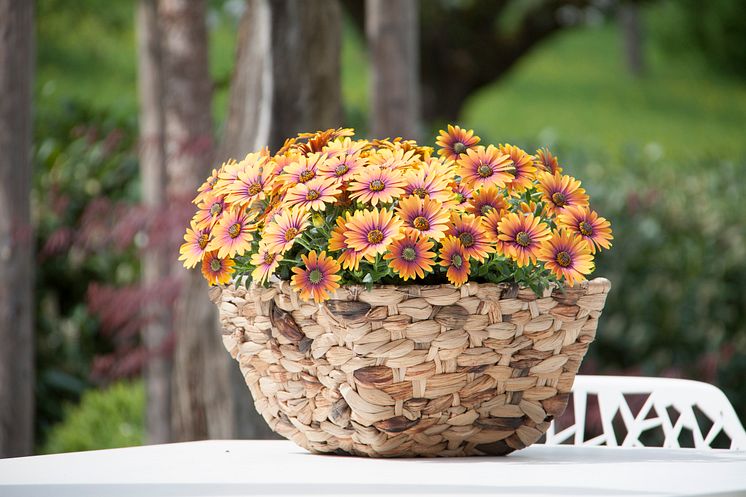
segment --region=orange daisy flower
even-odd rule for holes
[[[500,235],[499,224],[508,212],[505,210],[491,209],[486,215],[481,218],[483,227],[484,227],[487,238],[495,247],[497,253],[505,255],[506,254],[506,250],[504,246],[504,242],[499,239]]]
[[[456,237],[448,236],[442,241],[442,245],[439,256],[440,256],[440,266],[448,268],[446,275],[448,279],[454,286],[459,287],[463,285],[468,279],[470,268],[469,257],[466,253],[460,241]]]
[[[238,173],[237,178],[222,188],[222,193],[224,193],[226,202],[237,205],[250,207],[254,202],[265,198],[265,185],[269,177],[268,164],[266,161],[258,161]]]
[[[480,190],[474,194],[472,198],[468,200],[468,206],[466,207],[466,211],[477,216],[484,216],[493,210],[500,211],[509,207],[504,196],[500,194],[499,190],[493,187],[489,187]]]
[[[255,268],[251,274],[252,280],[260,285],[264,283],[275,270],[278,266],[281,259],[282,259],[282,255],[270,249],[265,244],[260,244],[258,252],[252,255],[250,261]]]
[[[533,162],[534,158],[523,150],[518,147],[508,144],[500,146],[500,153],[508,155],[512,164],[514,178],[509,182],[507,186],[510,191],[520,193],[524,191],[531,186],[536,174],[536,167]]]
[[[350,156],[359,155],[370,144],[365,140],[353,140],[347,136],[343,138],[338,138],[328,144],[323,150],[331,157]]]
[[[229,160],[222,165],[218,173],[218,182],[214,185],[214,190],[219,193],[221,188],[230,183],[237,178],[239,172],[243,170],[243,166],[249,161],[253,162],[260,159],[260,153],[249,153],[241,163],[237,162],[234,158]]]
[[[584,207],[577,207],[569,206],[557,218],[558,225],[567,229],[567,230],[580,236],[588,243],[591,253],[595,254],[597,250],[608,249],[612,246],[609,240],[613,239],[609,221],[602,217],[599,217],[596,212]]]
[[[490,145],[486,148],[480,145],[474,149],[467,150],[465,155],[462,155],[457,162],[457,174],[462,178],[461,182],[473,188],[477,188],[493,186],[498,188],[503,187],[513,180],[513,166],[509,156],[502,153],[494,145]]]
[[[282,174],[277,178],[279,182],[290,187],[299,184],[306,183],[316,178],[319,166],[325,161],[327,155],[319,153],[314,153],[306,157],[301,155],[295,157],[295,161],[285,167]]]
[[[593,257],[590,252],[588,244],[579,236],[567,230],[562,229],[554,233],[550,239],[542,244],[538,254],[539,260],[543,261],[546,268],[550,270],[557,278],[561,278],[572,287],[577,282],[585,281],[585,275],[590,274],[594,269]]]
[[[369,156],[369,164],[373,166],[377,166],[383,169],[400,169],[410,167],[420,162],[414,150],[404,150],[400,148],[381,148]]]
[[[550,152],[548,148],[545,147],[536,151],[534,163],[538,170],[548,172],[551,174],[562,173],[562,168],[559,164],[557,157]]]
[[[466,214],[458,215],[454,213],[451,217],[451,225],[447,233],[460,241],[465,254],[469,257],[472,257],[482,263],[490,253],[494,252],[494,248],[490,244],[484,228],[481,224],[480,219],[471,214]]]
[[[227,284],[231,281],[231,277],[234,271],[235,262],[229,258],[220,258],[216,251],[205,253],[201,268],[203,275],[210,285],[222,285]]]
[[[425,274],[431,272],[435,263],[434,261],[435,253],[429,250],[433,248],[433,243],[414,234],[409,234],[404,238],[393,242],[390,247],[389,251],[384,255],[384,259],[390,261],[389,266],[405,281],[409,279],[424,278]]]
[[[376,255],[385,253],[390,243],[404,236],[401,230],[403,223],[391,210],[374,208],[374,211],[357,211],[346,223],[345,242],[349,248],[362,252],[367,259],[372,260]]]
[[[331,128],[326,130],[312,133],[300,133],[297,135],[299,140],[306,140],[305,143],[301,143],[294,139],[290,140],[286,140],[286,144],[283,148],[287,147],[292,150],[296,150],[306,155],[315,152],[321,152],[328,143],[339,138],[354,136],[354,130],[350,128]]]
[[[213,237],[207,246],[207,250],[212,251],[218,250],[217,256],[220,258],[231,257],[239,255],[250,249],[253,236],[254,226],[251,224],[249,214],[243,209],[239,207],[235,207],[224,214],[212,232]]]
[[[219,170],[213,169],[211,174],[205,181],[198,189],[198,194],[192,202],[197,205],[203,200],[212,192],[215,185],[218,181]]]
[[[572,206],[589,207],[589,198],[585,191],[581,186],[581,182],[570,176],[566,175],[561,175],[559,172],[552,174],[544,172],[539,175],[539,184],[537,188],[542,194],[542,198],[545,202],[550,212],[558,214],[563,212],[567,207]]]
[[[542,242],[551,237],[550,227],[532,214],[521,215],[510,213],[499,222],[497,229],[499,233],[498,239],[503,242],[503,255],[507,255],[516,260],[519,267],[527,266],[531,262],[535,263]]]
[[[309,224],[310,213],[304,209],[298,208],[291,208],[281,212],[275,216],[270,223],[267,223],[264,229],[262,242],[266,245],[269,250],[282,254],[291,248],[294,244],[296,239],[299,237]]]
[[[451,182],[450,187],[453,193],[454,197],[454,208],[457,210],[462,211],[468,208],[469,202],[473,197],[473,190],[468,187],[465,183],[461,182]]]
[[[445,164],[436,159],[433,159],[418,169],[413,169],[406,172],[404,176],[405,183],[404,190],[406,195],[416,196],[422,199],[428,196],[432,199],[437,200],[445,204],[454,199],[453,191],[449,188],[449,183],[453,176],[452,168],[450,164]]]
[[[346,220],[340,215],[336,220],[336,225],[331,234],[328,247],[330,251],[342,251],[336,258],[341,264],[343,269],[357,271],[359,268],[359,264],[363,257],[364,253],[351,248],[347,244],[345,240],[346,224],[351,218],[349,211],[346,215]]]
[[[457,126],[448,125],[448,131],[440,130],[439,135],[436,139],[436,144],[441,148],[437,151],[440,156],[453,161],[457,160],[461,154],[472,148],[476,147],[480,140],[479,136],[474,136],[473,130],[465,130]]]
[[[405,182],[400,171],[392,169],[383,169],[378,166],[369,166],[360,172],[357,178],[350,183],[349,190],[352,192],[350,197],[375,206],[380,202],[385,203],[392,202],[396,197],[400,197],[404,192]]]
[[[294,274],[291,279],[291,285],[299,294],[302,300],[307,301],[311,299],[318,303],[322,302],[330,298],[330,293],[339,288],[338,281],[342,278],[338,273],[341,266],[331,257],[327,257],[326,252],[322,251],[318,256],[314,249],[306,256],[304,253],[301,258],[305,267],[293,267],[292,270]]]
[[[340,181],[350,181],[362,170],[366,163],[366,159],[357,154],[351,155],[340,154],[332,157],[322,163],[319,167],[319,174],[321,177],[334,178]]]
[[[444,237],[448,227],[449,216],[448,212],[441,203],[427,196],[423,199],[416,196],[412,196],[399,201],[396,211],[403,222],[403,228],[406,233],[424,236],[439,240]]]
[[[198,209],[193,219],[194,222],[199,229],[209,228],[220,218],[225,208],[225,201],[223,197],[209,194],[198,204]]]
[[[318,178],[304,183],[299,183],[290,189],[287,193],[285,199],[286,206],[298,206],[304,209],[311,209],[317,211],[322,211],[326,209],[326,204],[335,202],[336,198],[341,192],[338,181],[332,178]]]
[[[184,267],[189,268],[194,268],[202,259],[210,239],[210,232],[209,228],[198,228],[193,219],[191,222],[191,228],[188,228],[184,237],[185,243],[180,246],[180,256],[178,260],[184,261]]]

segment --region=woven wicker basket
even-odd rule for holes
[[[285,281],[268,288],[213,287],[210,298],[219,306],[225,347],[240,365],[259,412],[274,431],[313,452],[329,452],[379,457],[425,456],[504,455],[536,442],[547,429],[550,421],[564,411],[576,372],[594,336],[610,285],[607,279],[598,278],[562,292],[548,290],[540,299],[530,290],[507,285],[469,283],[458,289],[448,285],[424,286],[379,286],[370,291],[358,286],[343,287],[324,304],[303,303]]]

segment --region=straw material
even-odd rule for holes
[[[595,333],[610,285],[607,279],[598,278],[561,292],[549,290],[539,299],[532,290],[505,285],[469,283],[458,289],[450,285],[422,286],[379,286],[370,291],[358,286],[342,287],[329,301],[319,304],[302,302],[286,281],[267,288],[213,287],[210,297],[219,307],[225,347],[239,363],[258,410],[274,431],[313,452],[331,452],[378,457],[428,456],[503,455],[535,443],[547,429],[550,421],[564,411],[576,372]]]

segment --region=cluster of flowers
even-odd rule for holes
[[[589,197],[576,179],[563,173],[558,161],[546,148],[531,155],[513,145],[483,146],[472,131],[450,126],[437,137],[438,153],[411,140],[354,140],[352,129],[332,129],[289,139],[274,156],[267,150],[249,154],[242,161],[225,163],[201,185],[194,200],[198,210],[187,230],[180,258],[189,269],[201,263],[202,273],[211,284],[227,284],[233,276],[248,276],[256,284],[266,284],[271,276],[288,280],[304,300],[325,301],[340,284],[398,283],[416,278],[427,284],[448,282],[461,287],[467,280],[512,281],[539,290],[552,281],[572,286],[594,270],[593,254],[611,245],[610,223],[589,208]]]

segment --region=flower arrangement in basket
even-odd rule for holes
[[[275,431],[311,450],[376,456],[505,454],[533,443],[545,432],[552,418],[563,411],[576,372],[594,333],[610,285],[604,279],[585,281],[594,268],[593,254],[612,245],[610,223],[591,209],[581,182],[564,173],[556,157],[545,148],[532,155],[513,145],[483,146],[472,131],[450,126],[437,137],[438,153],[411,140],[355,140],[351,129],[332,129],[291,138],[273,155],[266,149],[223,164],[198,188],[197,212],[187,230],[180,258],[188,268],[200,265],[204,276],[215,288],[210,295],[219,306],[226,347],[239,362],[260,412]]]

